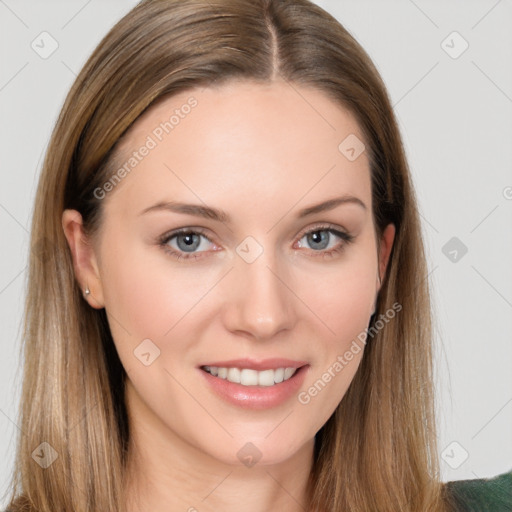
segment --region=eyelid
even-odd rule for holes
[[[161,242],[168,240],[178,235],[183,234],[189,233],[200,234],[213,243],[210,237],[206,234],[206,230],[203,228],[191,226],[190,227],[186,227],[170,230],[159,236],[158,239]]]
[[[298,233],[297,238],[301,238],[305,235],[316,230],[332,230],[338,232],[343,232],[348,235],[350,231],[341,226],[336,225],[326,222],[319,222],[305,228]]]

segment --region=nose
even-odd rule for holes
[[[224,311],[224,325],[231,332],[245,335],[260,340],[273,339],[280,331],[292,329],[296,322],[296,305],[298,300],[293,293],[293,287],[290,282],[290,274],[285,270],[284,265],[278,265],[276,259],[270,255],[270,251],[264,251],[254,262],[248,263],[241,258],[236,258],[234,267],[224,285],[223,294],[225,298]]]

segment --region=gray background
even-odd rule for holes
[[[320,0],[316,2],[337,17],[371,55],[388,87],[401,128],[419,200],[429,261],[428,279],[433,289],[436,343],[436,383],[441,467],[444,480],[489,477],[512,468],[512,281],[511,277],[512,247],[512,0],[447,1],[407,0],[353,1]],[[20,433],[15,423],[20,390],[19,349],[30,220],[35,189],[44,151],[64,97],[85,60],[109,28],[137,2],[133,1],[38,1],[0,0],[0,114],[2,120],[0,138],[1,177],[0,194],[1,265],[0,269],[1,377],[0,418],[0,495],[5,491],[14,456],[14,436]],[[56,52],[44,59],[30,45],[40,43],[43,30],[59,43]],[[47,38],[45,48],[51,47]]]

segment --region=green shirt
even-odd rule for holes
[[[449,482],[445,484],[446,489],[452,497],[457,507],[456,512],[512,512],[512,470],[507,473],[488,479],[478,479],[455,481]]]

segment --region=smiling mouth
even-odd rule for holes
[[[200,366],[202,370],[218,378],[226,380],[230,382],[244,386],[264,386],[269,387],[277,385],[288,380],[294,376],[301,367],[297,368],[291,367],[284,367],[259,371],[255,369],[232,367]]]

